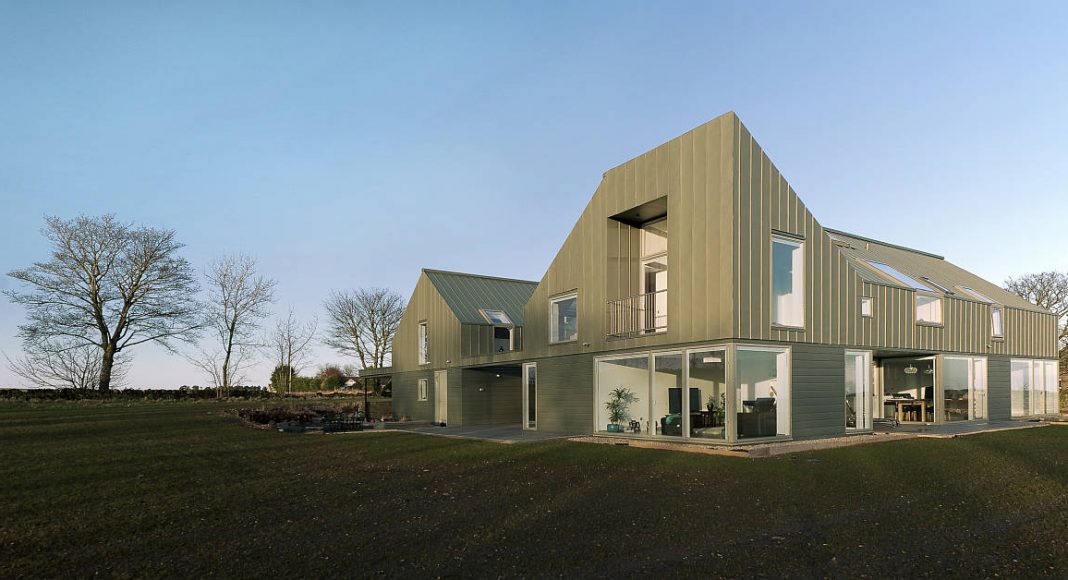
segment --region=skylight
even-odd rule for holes
[[[942,291],[946,294],[951,295],[955,293],[946,287],[936,282],[929,277],[923,275],[922,279],[926,282],[934,286]]]
[[[504,311],[492,309],[479,309],[484,318],[491,324],[498,326],[511,326],[514,324]]]
[[[983,302],[988,303],[993,303],[995,302],[984,295],[973,289],[969,287],[963,286],[958,287],[967,294],[976,299]]]
[[[935,292],[932,288],[899,271],[891,266],[880,262],[869,260],[865,260],[869,265],[890,277],[907,286],[914,289],[930,292]]]

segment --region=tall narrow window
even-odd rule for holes
[[[419,323],[418,330],[418,365],[428,364],[429,360],[428,354],[429,350],[428,326],[427,322],[424,321]]]
[[[550,299],[550,343],[557,343],[574,341],[578,339],[577,328],[577,293],[574,292]]]
[[[777,325],[796,327],[804,327],[804,266],[803,241],[774,236],[772,240],[772,322]]]
[[[1002,316],[1004,315],[1001,306],[995,305],[991,307],[991,311],[992,337],[999,338],[1004,337],[1003,322]]]
[[[418,401],[426,401],[428,398],[428,379],[418,379]]]
[[[641,297],[640,305],[641,329],[644,334],[667,331],[668,255],[668,222],[665,218],[643,225],[641,232],[641,270],[639,282]]]

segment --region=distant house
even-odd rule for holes
[[[394,341],[392,370],[395,413],[455,425],[522,424],[525,429],[574,432],[624,431],[639,436],[732,443],[780,438],[820,438],[867,430],[878,417],[933,424],[1042,416],[1057,413],[1056,317],[937,255],[826,228],[814,218],[735,114],[728,113],[608,171],[540,282],[426,270],[422,272]],[[914,207],[880,207],[867,201],[855,206],[874,220],[925,215]],[[620,394],[633,400],[614,415],[610,408]]]

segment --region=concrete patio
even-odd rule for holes
[[[387,429],[430,435],[486,441],[506,444],[527,443],[573,437],[575,433],[555,433],[523,430],[520,424],[504,425],[489,425],[454,427],[452,426],[442,427],[426,423],[392,423]]]
[[[931,424],[912,424],[904,423],[894,426],[877,424],[873,430],[878,433],[904,433],[913,434],[920,437],[946,438],[990,432],[1047,426],[1048,422],[1020,420],[998,420],[994,421],[949,423],[939,425]]]

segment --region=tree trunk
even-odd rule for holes
[[[99,378],[98,387],[99,391],[109,391],[112,377],[112,372],[114,364],[115,350],[113,346],[109,345],[104,347],[103,352]]]

